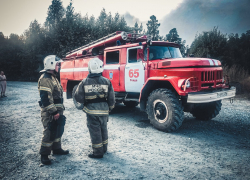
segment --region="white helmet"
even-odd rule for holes
[[[50,56],[46,56],[44,59],[44,69],[39,72],[44,72],[48,70],[55,70],[55,69],[57,62],[63,62],[60,58],[55,55],[48,55]]]
[[[102,61],[98,58],[94,58],[90,60],[88,64],[88,69],[90,73],[98,73],[96,74],[101,73],[103,72],[103,61]]]

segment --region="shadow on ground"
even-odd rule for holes
[[[230,117],[225,117],[221,118],[219,116],[209,121],[203,121],[195,119],[191,114],[185,113],[183,122],[181,127],[176,131],[171,133],[177,135],[191,136],[195,136],[199,133],[205,134],[205,136],[200,136],[200,138],[208,138],[212,136],[224,134],[225,135],[239,138],[245,141],[247,137],[250,137],[250,125],[240,121],[230,121]],[[127,107],[122,104],[117,104],[110,114],[111,117],[116,118],[123,117],[127,117],[125,121],[133,121],[135,126],[142,128],[153,127],[148,118],[146,113],[141,111],[139,107],[131,108]],[[250,149],[250,145],[246,147]],[[158,130],[154,128],[156,132]]]

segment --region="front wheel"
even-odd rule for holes
[[[74,98],[74,94],[78,86],[79,85],[75,85],[73,89],[72,94],[74,104],[77,109],[82,110],[83,108],[83,104],[76,101],[75,96]]]
[[[148,117],[155,128],[156,128],[163,131],[170,132],[178,129],[181,125],[183,121],[184,114],[182,105],[177,95],[172,91],[168,89],[161,88],[153,91],[150,95],[148,99],[147,105],[147,109]]]
[[[221,101],[221,100],[218,101],[206,103],[196,104],[193,110],[190,112],[196,119],[206,121],[210,120],[218,115],[221,109],[222,104]]]

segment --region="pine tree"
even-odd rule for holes
[[[139,33],[141,34],[143,30],[143,27],[142,22],[139,28]]]
[[[112,12],[109,12],[107,18],[106,19],[106,23],[107,29],[106,29],[108,34],[112,33],[113,27],[112,29],[113,25],[113,19],[111,13]]]
[[[25,39],[25,45],[23,49],[22,56],[21,70],[22,72],[21,77],[25,80],[37,80],[38,76],[37,69],[38,71],[39,65],[40,67],[40,71],[43,67],[43,58],[46,56],[47,52],[45,37],[45,32],[44,30],[38,22],[39,21],[35,20],[34,21],[30,23],[29,29],[25,31],[24,35]]]
[[[227,40],[226,36],[219,31],[217,27],[214,28],[214,29],[210,31],[204,32],[201,34],[197,35],[195,39],[191,45],[191,50],[190,48],[191,53],[198,57],[216,58],[221,59],[220,57],[225,50],[226,44],[227,44]]]
[[[65,13],[67,21],[71,21],[69,20],[74,21],[76,16],[78,16],[74,13],[74,9],[72,0],[71,0],[69,5],[67,7]]]
[[[154,15],[150,16],[150,19],[146,25],[147,25],[147,34],[150,35],[151,35],[153,41],[154,39],[154,41],[158,40],[159,36],[159,31],[158,29],[160,25],[160,23],[158,23],[158,21]]]
[[[88,24],[89,30],[90,35],[89,33],[89,36],[87,38],[88,43],[94,40],[98,39],[99,35],[98,37],[98,32],[99,30],[97,26],[97,21],[93,15],[90,17]]]
[[[128,28],[127,23],[123,15],[120,19],[120,20],[118,24],[118,29],[116,29],[120,31],[124,31],[128,32],[132,30],[133,29],[129,27]]]
[[[1,31],[0,34],[0,46],[1,46],[3,41],[5,40],[4,35]]]
[[[98,36],[98,38],[100,38],[108,34],[107,29],[107,16],[108,16],[105,9],[103,8],[97,20]]]
[[[170,42],[174,42],[179,44],[181,41],[181,37],[180,39],[177,31],[176,28],[174,28],[170,30],[169,33],[170,34],[166,34],[166,38],[165,39]]]
[[[45,24],[46,27],[50,29],[55,27],[62,19],[65,14],[65,9],[63,8],[61,0],[52,0],[52,4],[50,5],[48,9],[47,16]]]
[[[57,49],[61,52],[57,55],[63,56],[61,57],[65,56],[66,52],[70,51],[71,50],[80,46],[79,44],[82,44],[79,42],[83,41],[83,36],[84,38],[85,34],[83,30],[83,22],[79,14],[74,12],[74,9],[72,0],[71,0],[68,6],[66,7],[65,16],[58,24],[56,29],[55,27],[56,33],[56,37],[58,41],[60,49]]]
[[[166,40],[170,42],[174,42],[180,45],[180,50],[182,55],[185,56],[186,50],[187,48],[185,46],[186,41],[184,39],[182,42],[182,38],[179,38],[179,35],[176,28],[174,28],[170,30],[169,33],[170,34],[166,34],[165,39]]]
[[[134,32],[134,33],[138,33],[139,31],[139,26],[137,22],[137,20],[133,28]]]
[[[21,70],[20,71],[22,57],[23,47],[24,45],[22,36],[19,36],[16,34],[11,33],[9,37],[4,37],[2,33],[2,41],[0,45],[0,66],[1,68],[5,73],[9,80],[12,80],[20,78]]]

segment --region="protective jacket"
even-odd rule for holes
[[[44,128],[43,133],[42,142],[40,150],[40,154],[45,155],[49,155],[51,152],[51,150],[60,149],[61,147],[61,137],[56,137],[58,138],[52,140],[51,137],[52,133],[50,129],[49,125],[52,121],[53,115],[56,115],[58,112],[61,116],[63,113],[64,108],[65,110],[63,103],[63,91],[61,86],[55,76],[49,73],[45,72],[46,73],[42,74],[38,81],[38,88],[40,95],[41,101],[39,101],[39,105],[41,106],[41,120],[43,124]]]
[[[65,109],[63,103],[63,91],[62,87],[58,81],[57,78],[52,75],[52,74],[46,72],[40,76],[38,83],[38,89],[40,94],[41,102],[40,104],[42,109],[42,112],[46,112],[50,114],[50,115],[54,115],[58,113],[59,111],[63,111]]]
[[[86,114],[90,115],[99,116],[107,116],[109,115],[109,111],[114,108],[115,102],[115,96],[113,88],[111,82],[100,74],[89,74],[88,77],[81,82],[76,90],[74,95],[77,102],[82,103],[83,103],[84,107],[83,110]]]

